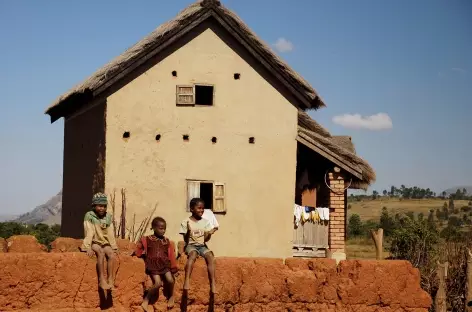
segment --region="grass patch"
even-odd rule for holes
[[[346,241],[346,253],[347,259],[376,259],[375,247],[372,239],[365,238],[361,237],[357,237],[355,238],[351,238]],[[390,256],[388,251],[389,247],[388,243],[384,240],[384,244],[383,248],[384,250],[383,255],[384,259]]]
[[[397,198],[387,198],[381,197],[375,200],[371,200],[353,201],[349,200],[348,205],[351,207],[348,210],[348,217],[353,214],[358,214],[363,221],[371,219],[378,221],[383,207],[387,208],[391,214],[400,213],[406,213],[410,211],[414,212],[415,214],[422,213],[427,217],[431,209],[437,210],[437,208],[442,209],[445,202],[449,200],[435,199],[413,199],[401,200]],[[468,205],[468,200],[454,200],[455,207],[459,208]]]

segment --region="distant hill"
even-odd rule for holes
[[[470,186],[459,186],[450,188],[445,190],[445,191],[448,195],[457,193],[456,192],[458,188],[459,189],[462,191],[465,188],[467,192],[467,195],[472,195],[472,186],[468,185]]]
[[[50,225],[59,224],[61,223],[62,201],[62,189],[58,194],[54,196],[45,203],[35,208],[30,212],[27,213],[20,216],[13,221],[22,223],[31,224],[44,223]]]

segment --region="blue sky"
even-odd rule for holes
[[[330,1],[306,0],[222,0],[223,4],[236,12],[263,40],[279,49],[279,53],[288,63],[311,83],[327,103],[328,107],[309,114],[333,133],[352,135],[358,154],[369,161],[377,173],[377,182],[370,188],[380,191],[393,184],[417,185],[439,191],[457,185],[472,185],[472,136],[472,2],[467,0],[448,1],[434,0],[399,1],[347,0]],[[58,96],[82,80],[192,2],[188,0],[157,1],[153,0],[130,1],[120,0],[43,1],[29,0],[2,0],[0,4],[0,88],[2,111],[0,118],[0,182],[1,214],[16,214],[28,211],[58,192],[62,183],[63,120],[51,125],[43,110]],[[355,117],[345,118],[347,114],[372,116],[381,113],[389,116],[366,121]]]

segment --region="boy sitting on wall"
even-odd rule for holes
[[[98,276],[99,282],[99,287],[105,290],[113,288],[115,279],[116,269],[116,255],[118,248],[116,243],[114,229],[111,214],[107,213],[107,196],[102,193],[98,193],[93,196],[92,203],[92,210],[86,213],[84,219],[84,227],[85,237],[81,246],[81,250],[86,252],[88,256],[92,257],[95,254],[97,258]],[[107,265],[108,278],[106,277],[105,270],[105,258],[108,258],[108,267]]]
[[[202,218],[204,211],[204,201],[199,198],[193,198],[190,202],[190,210],[192,214],[191,216],[182,221],[180,232],[183,236],[185,244],[185,253],[187,254],[188,258],[185,268],[185,272],[184,291],[188,291],[190,287],[190,277],[194,263],[198,256],[200,256],[204,258],[207,264],[208,272],[210,279],[210,287],[211,293],[216,294],[215,271],[215,264],[213,252],[207,247],[206,243],[216,231],[211,224],[209,220]]]

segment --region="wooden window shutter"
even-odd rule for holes
[[[194,105],[195,103],[194,86],[190,85],[177,85],[176,90],[176,104],[179,105]]]
[[[222,213],[226,212],[225,193],[225,185],[222,183],[215,182],[213,188],[214,199],[213,206],[213,212]]]
[[[187,181],[187,211],[190,211],[190,203],[191,199],[200,197],[200,182],[196,181]]]

